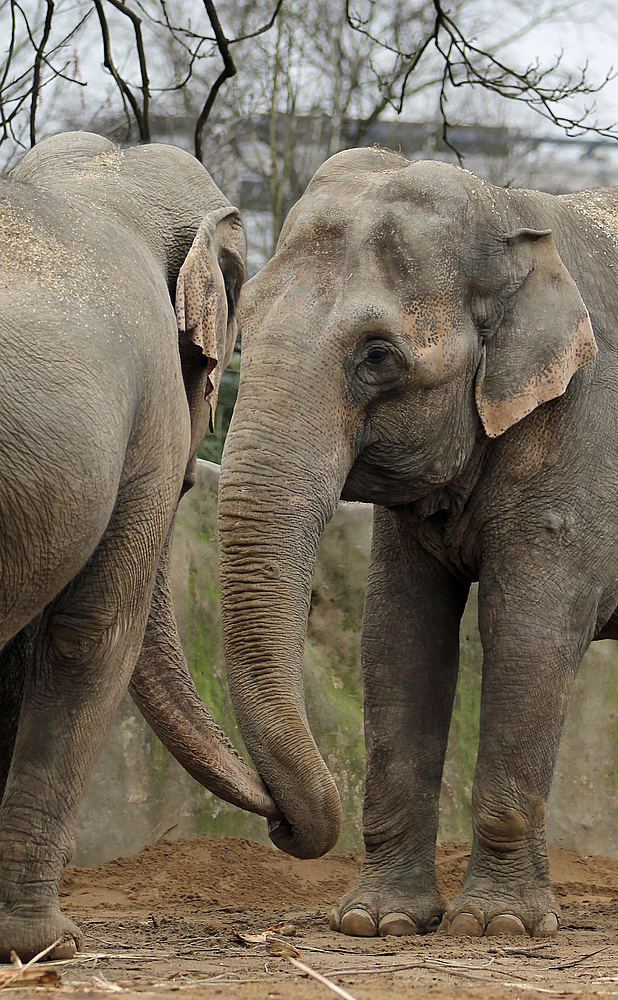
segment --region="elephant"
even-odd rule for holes
[[[352,935],[421,934],[438,929],[452,935],[556,934],[561,916],[550,885],[545,823],[546,803],[572,680],[592,639],[618,638],[618,519],[614,510],[618,486],[618,190],[559,195],[491,186],[462,168],[436,161],[415,161],[376,147],[343,151],[323,163],[286,219],[273,257],[243,288],[239,310],[242,356],[239,394],[223,456],[220,495],[220,572],[225,654],[233,705],[246,746],[283,816],[269,822],[270,838],[282,850],[305,859],[332,849],[342,824],[339,795],[307,725],[302,663],[318,539],[341,499],[374,504],[373,535],[361,637],[367,777],[363,812],[364,860],[357,882],[330,913],[331,929]],[[462,891],[447,905],[436,882],[435,859],[440,784],[458,671],[460,621],[472,582],[477,581],[483,659],[479,744],[472,794],[472,847]]]
[[[71,957],[83,941],[79,928],[59,908],[57,883],[74,847],[72,832],[85,783],[118,703],[127,688],[162,742],[201,783],[240,807],[268,816],[279,815],[262,781],[234,750],[201,703],[184,659],[170,598],[167,561],[178,499],[194,483],[197,447],[213,415],[220,378],[237,336],[235,309],[245,270],[245,238],[238,214],[194,156],[172,146],[157,144],[122,150],[98,135],[77,131],[50,137],[34,147],[0,184],[0,336],[2,347],[0,422],[0,913],[0,962],[14,950],[24,961],[55,944],[51,957]]]

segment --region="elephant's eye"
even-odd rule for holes
[[[400,351],[389,341],[375,338],[367,341],[360,350],[356,367],[356,372],[358,379],[368,385],[384,385],[400,377],[401,371],[404,366],[404,360]]]
[[[364,360],[372,365],[379,365],[386,361],[389,355],[389,350],[382,344],[371,345],[366,354]]]

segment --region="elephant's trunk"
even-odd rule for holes
[[[333,847],[340,832],[342,814],[338,791],[308,728],[303,687],[303,650],[310,607],[312,577],[321,533],[336,508],[342,483],[331,447],[324,454],[322,435],[305,423],[296,435],[288,420],[290,407],[283,407],[278,418],[287,426],[273,427],[272,409],[261,414],[252,406],[244,408],[241,392],[227,441],[222,468],[219,509],[222,618],[229,685],[239,726],[248,750],[285,819],[268,825],[270,837],[279,848],[300,858],[318,857]],[[284,457],[284,440],[296,440],[297,455]]]
[[[130,683],[129,692],[146,720],[167,749],[194,778],[213,793],[239,807],[277,821],[280,813],[259,777],[239,755],[203,705],[187,666],[178,634],[169,587],[169,560],[171,531],[160,559],[150,613],[140,656]]]

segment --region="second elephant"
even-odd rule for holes
[[[340,498],[375,504],[373,541],[362,632],[367,768],[364,813],[365,861],[359,879],[330,915],[333,929],[356,935],[425,933],[440,926],[452,934],[555,934],[560,911],[551,890],[545,832],[545,808],[572,680],[591,640],[618,636],[618,393],[618,193],[612,190],[562,196],[494,187],[455,167],[437,162],[410,162],[395,153],[377,149],[342,152],[323,164],[286,220],[275,256],[243,289],[240,317],[243,341],[240,392],[223,458],[220,509],[221,593],[228,673],[234,706],[246,745],[286,819],[270,826],[276,845],[300,857],[314,857],[334,847],[342,821],[338,793],[307,727],[302,680],[303,649],[318,541]],[[479,581],[479,623],[484,655],[479,750],[473,789],[473,846],[462,892],[447,906],[437,887],[434,862],[440,783],[458,671],[459,626],[471,582]]]
[[[212,415],[221,372],[232,351],[236,334],[235,307],[244,275],[245,240],[239,217],[198,161],[179,149],[158,144],[122,151],[97,134],[69,133],[49,138],[33,149],[0,185],[0,961],[7,961],[13,949],[23,961],[56,942],[55,957],[72,955],[82,939],[79,929],[58,907],[58,881],[74,847],[72,833],[85,782],[115,710],[127,686],[153,728],[184,766],[210,789],[244,807],[272,817],[277,812],[263,784],[234,751],[201,704],[184,660],[170,599],[167,561],[178,498],[193,482],[197,448]]]

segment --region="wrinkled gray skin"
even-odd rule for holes
[[[130,682],[133,698],[164,743],[198,780],[232,802],[267,816],[277,813],[259,778],[239,759],[200,702],[184,660],[170,600],[167,569],[172,523],[181,492],[193,483],[196,449],[208,424],[219,378],[232,350],[236,333],[235,304],[244,275],[244,236],[237,214],[196,159],[178,149],[158,144],[121,152],[100,136],[70,132],[41,142],[0,185],[0,716],[0,962],[14,949],[23,961],[60,938],[55,957],[70,955],[81,942],[80,930],[58,908],[58,880],[73,850],[72,830],[85,783],[114,711]]]
[[[364,813],[365,861],[359,879],[331,914],[331,927],[349,934],[423,933],[439,927],[452,934],[556,933],[560,914],[550,886],[545,831],[545,806],[573,676],[591,639],[617,636],[618,342],[618,194],[612,190],[561,196],[491,187],[462,169],[436,162],[411,162],[384,150],[355,150],[327,160],[287,218],[275,256],[243,289],[239,317],[243,339],[241,386],[223,461],[220,510],[223,615],[229,680],[243,739],[286,820],[270,825],[276,845],[300,858],[319,855],[335,845],[342,819],[337,791],[307,728],[303,694],[302,659],[318,541],[340,498],[375,503],[374,535],[362,634],[367,770]],[[473,788],[473,849],[462,892],[447,908],[436,885],[434,862],[440,783],[458,669],[459,625],[471,582],[479,580],[479,620],[484,653],[479,752]]]

